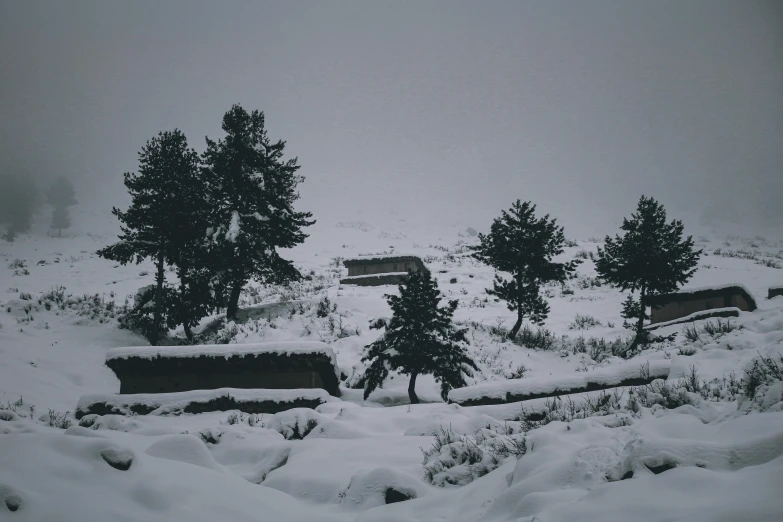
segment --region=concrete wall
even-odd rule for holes
[[[348,276],[368,275],[395,272],[407,272],[408,270],[415,271],[420,269],[419,263],[409,261],[407,262],[398,262],[365,264],[352,266],[348,267]]]
[[[732,307],[736,307],[744,311],[750,310],[749,302],[740,294],[733,293],[703,298],[675,301],[670,302],[658,308],[652,306],[651,313],[651,324],[668,321],[681,318],[694,313],[717,308]]]
[[[122,376],[120,394],[147,393],[163,393],[185,391],[201,389],[236,388],[247,389],[288,389],[311,388],[324,388],[324,383],[319,373],[312,371],[281,373],[260,373],[256,371],[240,372],[227,372],[223,371],[205,374],[187,373],[173,373],[158,374],[150,373],[127,375]]]
[[[739,308],[744,311],[748,311],[750,309],[749,304],[743,296],[738,294],[733,294],[730,298],[730,304],[725,306],[733,306]]]

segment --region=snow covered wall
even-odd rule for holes
[[[637,362],[620,364],[593,371],[564,376],[514,379],[484,383],[452,390],[449,394],[449,401],[465,406],[495,404],[524,401],[539,398],[599,390],[622,386],[633,386],[647,384],[656,379],[667,378],[671,364],[669,360],[657,360],[644,363]]]
[[[224,388],[267,389],[321,388],[336,396],[340,395],[335,355],[332,349],[324,343],[310,342],[291,342],[166,347],[132,347],[111,349],[106,355],[106,364],[121,381],[120,393],[163,393]]]
[[[78,419],[90,414],[103,415],[109,414],[138,415],[158,415],[238,410],[248,413],[274,413],[300,407],[314,408],[332,399],[325,390],[315,389],[275,390],[262,389],[255,390],[225,388],[214,390],[198,390],[174,393],[117,395],[103,394],[91,394],[83,396],[79,399],[74,416]]]

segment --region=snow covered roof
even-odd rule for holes
[[[420,257],[414,255],[392,254],[380,255],[358,256],[353,258],[344,259],[343,263],[345,267],[383,263],[391,263],[410,262],[422,264],[423,263]]]
[[[739,294],[743,296],[748,303],[751,311],[757,307],[755,300],[752,295],[744,285],[733,283],[735,284],[729,284],[700,287],[684,288],[676,292],[651,296],[648,296],[645,301],[647,305],[660,306],[670,302],[690,300],[702,299],[733,294]]]
[[[575,373],[571,375],[554,377],[548,376],[488,382],[451,390],[448,397],[449,401],[465,405],[480,403],[488,404],[492,403],[524,401],[536,398],[603,389],[630,384],[642,377],[642,362],[634,361],[597,369],[593,371]],[[645,361],[644,373],[649,370],[648,380],[667,377],[672,363],[668,360]]]
[[[275,342],[240,344],[165,346],[142,346],[117,348],[109,350],[106,355],[107,362],[119,359],[135,358],[140,359],[176,358],[219,357],[223,358],[265,355],[278,355],[285,356],[296,355],[319,354],[329,357],[336,367],[336,359],[333,349],[327,344],[316,341],[291,341],[287,342]]]

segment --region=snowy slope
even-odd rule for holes
[[[752,520],[783,520],[783,498],[779,494],[783,463],[783,386],[763,386],[757,401],[746,401],[718,386],[731,376],[739,379],[755,357],[783,354],[783,297],[766,300],[767,287],[782,284],[783,238],[699,238],[707,253],[689,287],[739,283],[755,296],[760,310],[729,319],[737,329],[688,341],[683,324],[656,329],[658,335],[678,334],[673,342],[658,344],[629,361],[580,349],[579,338],[613,340],[626,334],[619,314],[623,297],[616,289],[596,285],[593,262],[587,258],[567,288],[548,288],[552,350],[529,349],[503,340],[501,330],[513,324],[513,314],[482,291],[492,283],[493,271],[460,254],[475,239],[464,233],[467,224],[436,227],[400,221],[382,224],[364,222],[318,223],[304,246],[288,253],[310,278],[298,286],[269,289],[250,284],[242,298],[246,320],[238,325],[207,318],[200,329],[214,342],[244,344],[277,341],[328,343],[348,381],[362,373],[361,349],[379,334],[367,327],[370,320],[390,313],[382,295],[396,289],[338,285],[345,272],[337,258],[397,252],[419,255],[436,276],[446,297],[461,300],[455,318],[469,330],[470,352],[481,368],[469,384],[500,382],[512,377],[524,382],[582,381],[591,371],[600,376],[647,360],[666,361],[670,381],[688,377],[694,369],[712,385],[704,394],[681,392],[690,403],[671,409],[652,401],[635,411],[626,408],[627,395],[597,416],[550,423],[523,433],[520,404],[464,407],[442,403],[434,381],[420,377],[416,387],[425,404],[408,405],[405,378],[398,375],[364,402],[360,390],[345,388],[343,396],[311,410],[295,409],[269,416],[222,412],[193,415],[101,416],[80,427],[71,415],[81,395],[118,393],[119,383],[103,361],[112,348],[144,345],[144,339],[117,327],[110,303],[118,305],[153,278],[149,263],[122,267],[98,258],[92,252],[114,239],[110,236],[25,237],[14,243],[0,242],[0,405],[0,512],[0,520],[224,520],[459,521]],[[448,445],[434,458],[443,467],[473,474],[462,486],[437,487],[428,481],[422,466],[423,454],[444,431],[471,441],[480,430],[506,440],[525,440],[526,454],[499,458],[482,470],[469,463],[456,466]],[[582,240],[563,257],[594,251],[597,243]],[[390,489],[411,500],[386,505]],[[329,313],[322,318],[315,311],[327,297]],[[50,291],[64,286],[58,301]],[[487,450],[479,463],[493,461]],[[577,313],[595,321],[576,321]]]

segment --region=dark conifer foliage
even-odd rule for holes
[[[31,176],[26,174],[5,172],[0,174],[0,224],[6,225],[6,231],[3,238],[9,241],[13,241],[18,233],[24,233],[29,231],[38,199],[38,189]]]
[[[419,403],[415,390],[416,379],[419,375],[432,374],[440,384],[442,398],[446,401],[449,389],[465,386],[465,375],[471,376],[471,369],[477,369],[476,364],[467,356],[465,330],[456,329],[452,324],[453,314],[458,304],[457,300],[449,301],[448,306],[438,307],[442,297],[436,282],[427,270],[411,272],[399,286],[399,295],[385,295],[393,313],[391,320],[380,320],[373,323],[372,328],[385,328],[384,334],[377,340],[366,347],[367,351],[362,360],[371,362],[365,374],[364,399],[377,388],[382,386],[391,370],[410,376],[408,392],[412,403]]]
[[[626,322],[626,326],[636,331],[636,344],[644,340],[644,321],[650,317],[646,314],[645,298],[650,296],[672,292],[690,279],[695,272],[702,250],[695,250],[692,236],[683,239],[684,224],[679,220],[673,220],[667,224],[665,208],[653,198],[641,196],[637,209],[630,219],[624,218],[621,230],[625,232],[624,236],[606,237],[604,248],[599,248],[595,266],[599,277],[624,291],[639,292],[639,300],[635,301],[630,294],[623,305],[622,317],[633,322]]]
[[[540,293],[541,285],[550,282],[564,282],[575,270],[578,260],[562,263],[553,261],[554,257],[562,253],[565,240],[563,228],[547,215],[541,218],[535,216],[536,205],[517,200],[508,211],[503,211],[500,217],[494,220],[489,234],[479,234],[480,244],[474,257],[492,266],[496,271],[510,273],[509,280],[496,273],[493,289],[487,289],[488,293],[506,301],[509,310],[517,312],[517,320],[509,335],[510,340],[515,338],[525,317],[538,325],[548,317],[549,307]]]
[[[195,254],[204,242],[206,208],[205,187],[198,168],[198,154],[188,146],[186,137],[180,130],[162,132],[147,142],[140,152],[138,173],[125,173],[124,182],[132,198],[131,206],[125,211],[114,208],[113,213],[121,222],[120,242],[98,251],[99,256],[125,264],[134,261],[138,263],[150,257],[156,264],[155,286],[150,327],[146,333],[151,344],[155,345],[164,331],[163,324],[186,323],[186,328],[199,319],[199,307],[206,308],[204,300],[208,294],[200,290],[204,285],[201,281],[191,290],[189,276],[198,268],[193,262],[198,258]],[[175,298],[165,298],[176,293],[165,288],[165,263],[177,265],[182,280],[180,302],[172,302]]]
[[[297,158],[283,160],[285,141],[272,142],[268,137],[263,113],[259,111],[248,112],[238,105],[234,105],[224,116],[222,126],[225,137],[217,141],[207,140],[207,151],[203,154],[204,172],[209,181],[210,219],[208,233],[211,269],[228,295],[227,317],[232,318],[236,316],[241,289],[251,279],[274,284],[282,284],[298,279],[302,276],[291,262],[282,258],[277,252],[277,248],[289,248],[303,242],[307,236],[301,228],[314,224],[311,213],[294,211],[293,205],[299,198],[296,188],[305,179],[298,173]]]
[[[69,228],[71,223],[68,208],[78,203],[73,186],[67,178],[60,176],[49,189],[47,193],[47,201],[53,208],[51,227],[58,230],[58,235],[62,235],[62,230]]]

